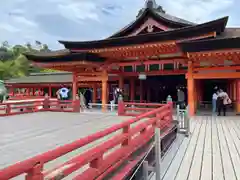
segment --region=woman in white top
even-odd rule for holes
[[[217,92],[214,92],[212,96],[212,112],[215,113],[216,113],[217,103],[218,96]]]

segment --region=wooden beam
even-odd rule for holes
[[[194,71],[206,71],[221,70],[240,70],[240,66],[214,66],[216,67],[213,66],[211,67],[202,67],[194,68]]]
[[[156,71],[149,71],[143,72],[148,76],[164,75],[183,75],[187,73],[187,70],[160,70]],[[121,75],[126,77],[126,76],[130,77],[128,76],[138,76],[139,74],[139,72],[113,72],[116,74],[121,74]]]
[[[224,72],[226,73],[220,72],[216,72],[212,73],[194,73],[193,76],[194,79],[231,79],[240,78],[240,72]],[[190,75],[186,74],[186,78],[188,78],[188,76]]]
[[[82,76],[78,76],[78,81],[81,82],[101,82],[102,81],[102,77],[101,76],[89,77],[84,76],[86,77]]]
[[[167,60],[169,59],[159,60],[150,60],[146,59],[141,62],[137,59],[136,61],[127,62],[123,62],[113,63],[110,65],[108,66],[113,66],[117,65],[121,67],[126,66],[141,65],[145,64],[143,65],[159,64],[165,64],[177,62],[186,64],[184,63],[186,63],[186,60],[182,58],[177,58],[175,59],[171,59]]]

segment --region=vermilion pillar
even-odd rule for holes
[[[239,115],[240,111],[240,80],[239,78],[236,82],[236,103],[237,101],[236,106],[236,110]]]
[[[103,71],[102,80],[102,110],[104,113],[107,109],[107,105],[106,107],[107,101],[107,95],[108,97],[107,90],[107,85],[108,75],[106,70]]]
[[[135,79],[132,78],[130,82],[130,89],[131,87],[130,92],[130,101],[133,102],[135,98]]]
[[[52,88],[50,84],[48,88],[49,90],[48,95],[51,99],[52,95]]]
[[[93,86],[93,99],[92,97],[93,103],[96,103],[97,99],[97,85],[95,83]]]
[[[122,91],[124,87],[124,78],[121,76],[119,76],[119,87]]]
[[[77,91],[78,87],[77,86],[78,82],[77,75],[76,73],[73,73],[73,77],[72,88],[72,97],[74,102],[76,100],[76,96],[78,92]]]
[[[188,64],[188,74],[187,81],[188,97],[188,101],[189,115],[191,116],[195,115],[195,99],[196,101],[195,97],[194,88],[195,90],[194,86],[193,71],[193,65],[192,61],[189,61]]]

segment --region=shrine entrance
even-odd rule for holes
[[[202,112],[211,112],[212,110],[212,96],[214,92],[216,87],[220,89],[221,89],[227,93],[232,101],[232,104],[228,106],[227,110],[228,112],[232,112],[237,111],[237,94],[236,79],[197,79],[199,80],[195,80],[196,88],[197,88],[196,93],[196,100],[197,102],[196,111],[201,113]]]
[[[147,77],[147,79],[144,83],[144,87],[149,90],[144,93],[144,99],[145,99],[149,102],[156,102],[161,103],[166,101],[168,95],[171,95],[172,98],[175,103],[177,100],[177,90],[178,88],[182,89],[186,94],[187,92],[187,88],[186,90],[187,84],[187,82],[184,75],[167,75],[165,76],[151,76]],[[187,97],[187,93],[186,96],[184,97]]]

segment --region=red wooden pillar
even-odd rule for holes
[[[118,85],[121,90],[125,89],[124,88],[124,78],[121,76],[119,76],[119,85]]]
[[[135,79],[132,78],[130,81],[130,89],[131,87],[130,92],[130,101],[133,102],[135,98]]]
[[[51,99],[52,95],[52,88],[50,84],[48,88],[49,90],[48,95]]]
[[[103,71],[102,82],[102,110],[104,113],[107,109],[107,105],[106,107],[107,101],[107,86],[108,82],[106,81],[108,81],[108,77],[107,70],[105,70]]]
[[[188,77],[187,81],[188,97],[188,101],[189,115],[191,116],[195,115],[195,94],[194,92],[195,88],[194,86],[195,82],[194,84],[193,73],[193,65],[192,61],[189,61],[188,64]]]
[[[73,73],[73,77],[72,88],[72,97],[74,102],[76,100],[76,96],[78,92],[77,93],[78,86],[77,88],[78,81],[76,73]]]
[[[239,78],[236,82],[236,110],[239,115],[240,112],[240,80]]]
[[[93,103],[96,103],[97,101],[97,85],[95,84],[93,84],[93,98],[92,99]]]

